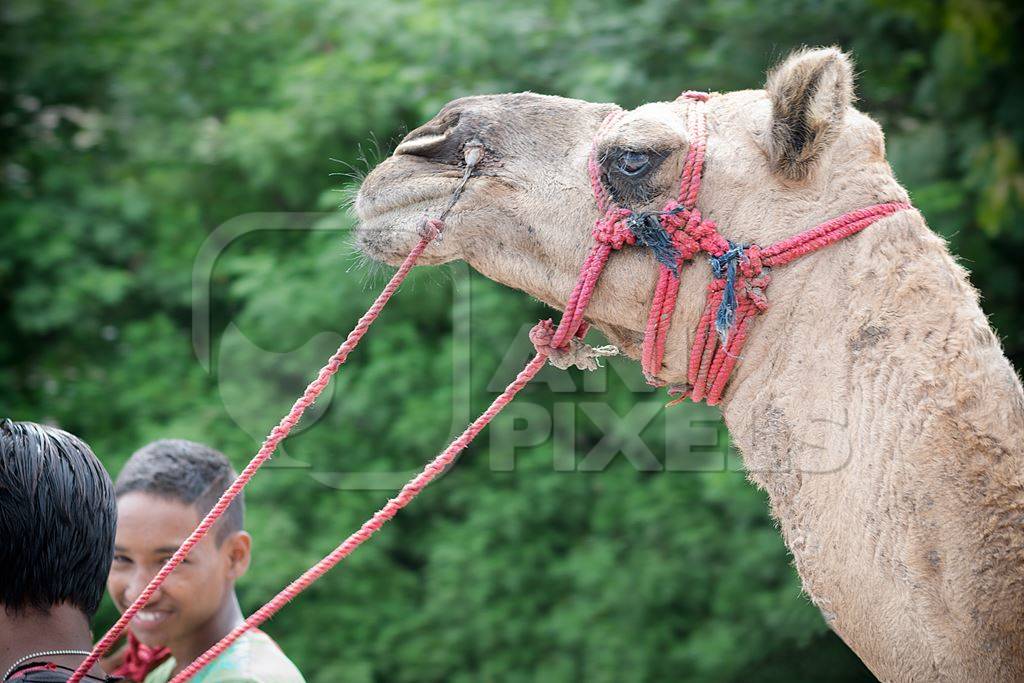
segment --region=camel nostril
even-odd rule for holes
[[[417,157],[445,165],[460,166],[464,164],[464,146],[470,139],[474,138],[483,126],[479,117],[461,110],[447,110],[438,115],[434,119],[410,132],[396,148],[395,155],[403,155]]]
[[[459,114],[448,114],[415,129],[407,134],[395,150],[395,154],[403,154],[427,157],[437,156],[438,151],[442,150],[456,128],[461,118]]]
[[[440,148],[447,138],[447,134],[443,133],[431,133],[429,134],[421,134],[411,139],[407,136],[398,146],[395,150],[395,154],[402,154],[420,156],[431,156],[431,151]]]

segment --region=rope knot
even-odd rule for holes
[[[559,349],[552,346],[552,341],[556,330],[552,319],[547,319],[538,322],[530,331],[529,337],[538,353],[547,356],[550,363],[560,369],[566,369],[574,365],[581,370],[595,370],[600,367],[599,358],[617,355],[619,350],[614,346],[607,346],[591,347],[575,335]]]
[[[712,270],[713,276],[717,279],[729,278],[728,273],[729,269],[735,269],[736,263],[742,259],[744,254],[744,247],[729,241],[727,249],[720,254],[711,256],[709,260]]]
[[[690,261],[701,249],[699,242],[682,230],[672,233],[673,242],[680,255],[682,261]]]
[[[744,278],[742,295],[754,305],[758,312],[766,311],[769,306],[765,291],[772,278],[765,272],[753,278]]]
[[[659,213],[642,212],[631,214],[626,220],[626,224],[635,238],[635,243],[641,246],[649,248],[659,263],[678,277],[680,254],[676,247],[671,234],[663,227]]]
[[[437,238],[441,233],[445,226],[445,222],[443,220],[436,218],[431,218],[426,220],[421,224],[420,231],[421,236],[433,240]]]
[[[626,222],[632,214],[631,210],[619,208],[612,208],[603,216],[597,220],[592,235],[597,242],[607,244],[614,250],[618,250],[627,244],[631,245],[636,243],[636,238]]]
[[[704,251],[713,255],[721,254],[728,249],[728,241],[718,233],[716,223],[712,220],[705,220],[700,211],[695,208],[682,208],[678,215],[685,220],[685,224],[681,228],[689,237],[697,243],[698,247],[696,251]]]
[[[752,244],[745,249],[740,265],[741,271],[746,278],[754,278],[761,274],[763,267],[761,255],[761,250],[759,246]]]
[[[683,230],[689,217],[690,210],[675,200],[671,200],[663,208],[660,219],[664,229],[670,233],[676,231]]]

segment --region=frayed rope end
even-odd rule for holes
[[[631,214],[627,219],[627,225],[636,239],[637,244],[649,248],[658,262],[670,271],[678,278],[680,253],[673,242],[670,234],[665,230],[660,221],[657,214],[645,212]]]
[[[592,371],[601,367],[600,358],[619,355],[619,349],[612,345],[608,345],[593,347],[577,338],[571,339],[567,348],[553,350],[549,355],[549,361],[551,365],[563,370],[573,366],[585,371]]]
[[[722,293],[722,299],[715,316],[715,327],[721,342],[723,346],[727,346],[729,333],[734,324],[738,302],[736,294],[736,275],[737,261],[743,257],[743,246],[729,242],[730,249],[719,256],[710,259],[714,277],[725,281]]]
[[[582,370],[591,371],[601,367],[599,358],[619,355],[619,349],[612,345],[593,347],[585,343],[580,338],[575,336],[558,348],[552,346],[555,329],[553,322],[549,319],[538,322],[530,332],[529,337],[538,352],[547,356],[550,363],[560,369],[566,369],[574,365]]]

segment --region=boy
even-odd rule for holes
[[[22,683],[59,683],[67,680],[93,647],[88,623],[98,607],[111,560],[116,522],[116,507],[112,481],[89,447],[75,436],[53,427],[4,419],[0,425],[0,618],[0,680]],[[97,666],[91,670],[84,681],[113,681]]]
[[[108,590],[119,610],[124,611],[209,511],[236,476],[224,454],[206,446],[180,439],[153,442],[133,454],[116,480],[118,517],[113,565],[108,580]],[[132,621],[131,629],[140,642],[151,647],[167,646],[172,656],[146,676],[145,683],[165,683],[244,620],[234,590],[235,581],[245,573],[250,561],[251,537],[243,530],[244,504],[241,494]],[[192,679],[197,683],[304,683],[301,674],[270,638],[260,631],[249,631]]]

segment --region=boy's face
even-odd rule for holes
[[[202,636],[228,603],[232,603],[234,582],[248,569],[250,538],[244,531],[230,534],[218,547],[215,527],[197,545],[154,594],[148,603],[130,623],[130,628],[140,641],[149,646],[189,647],[192,640]],[[115,554],[107,585],[109,593],[120,611],[126,610],[202,519],[194,507],[185,503],[141,492],[122,495],[118,501],[118,521],[115,539]]]

